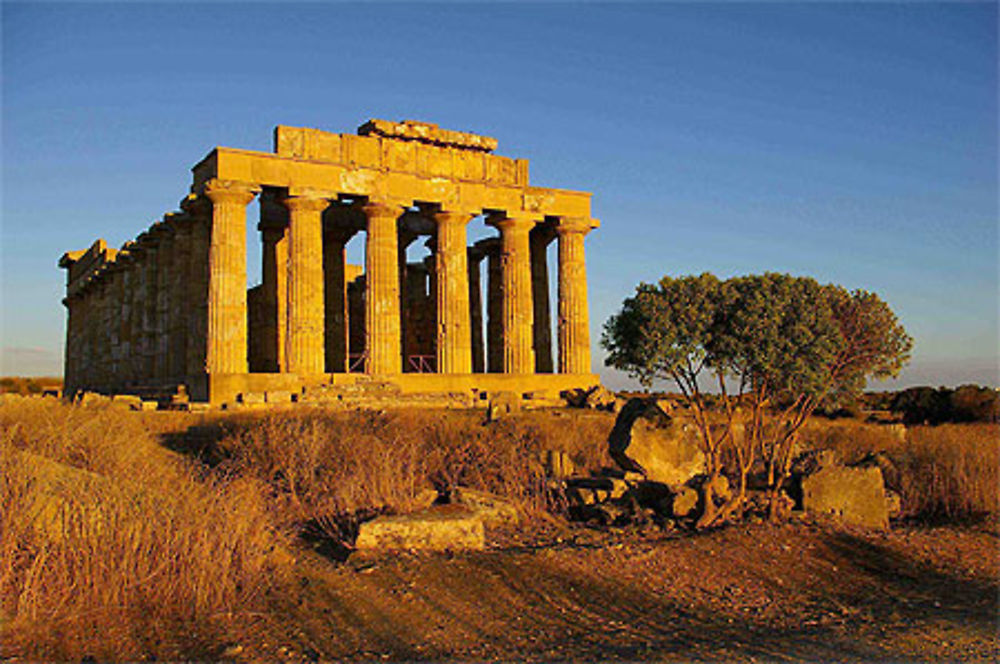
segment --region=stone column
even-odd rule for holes
[[[501,252],[500,238],[491,238],[477,243],[483,250],[487,258],[487,295],[486,306],[487,314],[486,337],[486,356],[487,372],[492,373],[501,373],[503,369],[503,302]]]
[[[79,385],[78,361],[79,353],[78,349],[79,341],[80,314],[79,299],[75,295],[68,294],[62,301],[67,310],[67,330],[64,351],[64,396],[72,397]],[[71,270],[71,266],[67,271]]]
[[[325,372],[324,349],[323,249],[322,213],[330,205],[327,199],[313,195],[288,197],[284,202],[289,211],[288,250],[288,323],[286,355],[288,372],[300,374],[317,374]]]
[[[558,236],[558,301],[559,371],[566,374],[582,374],[591,372],[588,301],[584,241],[585,236],[594,226],[594,220],[587,218],[563,218],[555,225]]]
[[[156,370],[156,356],[158,344],[157,323],[158,305],[157,307],[158,294],[157,281],[158,245],[155,239],[146,232],[144,240],[146,250],[144,258],[142,315],[143,345],[143,359],[141,371],[141,383],[148,386],[154,379]]]
[[[212,203],[212,216],[209,251],[209,262],[206,369],[208,373],[229,374],[248,373],[247,349],[246,240],[246,206],[253,200],[256,190],[243,183],[227,181],[212,180],[205,184],[205,194]]]
[[[366,281],[365,314],[366,346],[365,372],[369,374],[396,374],[401,372],[401,347],[397,234],[397,220],[403,211],[401,206],[372,201],[362,207],[367,221],[366,254]]]
[[[533,219],[526,217],[502,216],[491,218],[489,223],[501,231],[501,254],[503,305],[503,372],[510,374],[529,374],[534,372],[534,354],[532,348],[532,323],[533,319],[529,233],[536,223]]]
[[[346,373],[348,369],[349,340],[347,286],[346,279],[346,245],[356,231],[353,227],[329,225],[324,229],[323,242],[324,306],[325,371],[329,373]]]
[[[553,362],[551,346],[551,328],[547,249],[554,236],[550,228],[540,224],[531,231],[530,237],[532,291],[533,313],[533,347],[535,355],[535,372],[540,373],[553,373]]]
[[[210,272],[209,258],[211,239],[211,205],[207,199],[191,195],[182,204],[182,208],[191,216],[191,233],[187,272],[187,299],[190,304],[188,320],[187,343],[185,362],[186,374],[193,377],[206,373],[208,321],[208,287]]]
[[[473,215],[459,212],[441,211],[431,215],[438,229],[435,254],[437,331],[437,372],[448,374],[467,374],[472,372],[472,360],[466,232],[466,226]]]
[[[263,325],[259,333],[262,338],[260,359],[263,371],[273,373],[286,372],[288,245],[288,210],[277,197],[274,189],[265,189],[260,196],[260,221],[258,225],[262,243],[262,275]]]
[[[174,247],[170,269],[171,277],[170,327],[169,338],[169,364],[168,375],[172,381],[182,381],[186,373],[186,360],[190,309],[193,303],[188,299],[188,266],[190,261],[192,220],[188,214],[173,214],[171,219],[174,230]]]
[[[470,324],[470,339],[472,358],[472,373],[485,373],[483,326],[482,295],[480,272],[481,261],[485,255],[481,249],[475,246],[469,246],[467,250],[467,261],[469,292]]]
[[[107,338],[109,346],[108,359],[108,374],[107,387],[113,390],[118,387],[121,345],[119,316],[121,293],[121,269],[116,260],[109,268],[106,273],[108,294],[108,299],[106,304]]]
[[[169,343],[172,321],[170,316],[173,296],[172,268],[173,260],[173,231],[165,224],[157,224],[156,231],[159,235],[159,248],[157,258],[157,306],[155,326],[156,332],[155,367],[155,378],[162,383],[166,383],[170,379],[169,352]]]

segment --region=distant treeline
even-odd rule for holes
[[[976,422],[1000,422],[1000,392],[993,388],[974,385],[964,385],[954,389],[945,387],[934,388],[925,386],[911,388],[897,392],[866,392],[863,397],[863,407],[872,410],[886,410],[899,413],[907,424],[930,424]]]
[[[57,377],[4,377],[0,379],[0,393],[11,393],[23,395],[40,394],[45,390],[50,389],[61,389],[62,385],[62,379]]]

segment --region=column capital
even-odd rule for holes
[[[528,232],[538,223],[537,219],[531,216],[520,213],[507,214],[503,213],[495,213],[488,216],[486,223],[498,229],[503,233],[512,232]]]
[[[300,211],[323,212],[330,204],[330,199],[314,194],[298,194],[296,195],[291,195],[282,199],[282,203],[289,211],[294,212]]]
[[[357,228],[350,226],[342,226],[326,224],[323,229],[323,237],[328,240],[339,243],[346,243],[358,232]]]
[[[577,233],[585,234],[600,226],[599,220],[588,217],[560,217],[554,227],[557,234],[562,235]]]
[[[260,192],[260,188],[242,182],[216,179],[212,179],[205,183],[203,192],[213,204],[227,203],[247,205],[252,201],[256,194]]]
[[[187,196],[180,202],[180,206],[183,211],[192,217],[193,220],[203,219],[209,215],[211,210],[211,201],[205,197],[192,193]]]
[[[486,252],[478,243],[467,247],[467,259],[470,265],[478,265],[486,255]]]
[[[480,240],[474,243],[473,247],[481,251],[485,257],[491,254],[498,253],[501,248],[501,241],[499,237],[492,237]]]
[[[402,215],[408,206],[400,202],[385,200],[371,199],[360,207],[367,218],[380,218],[391,217],[395,219]]]

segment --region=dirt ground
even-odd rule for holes
[[[501,660],[826,661],[998,661],[999,538],[996,523],[948,527],[899,526],[884,534],[798,520],[782,526],[746,525],[700,535],[551,526],[531,543],[500,535],[491,551],[456,554],[396,554],[336,561],[311,550],[298,550],[287,579],[274,585],[268,613],[246,616],[244,633],[220,657],[241,661],[392,660]]]

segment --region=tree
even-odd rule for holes
[[[674,380],[691,406],[709,477],[703,488],[705,509],[698,526],[707,527],[739,511],[747,497],[748,475],[759,460],[765,465],[772,517],[777,518],[781,486],[788,477],[793,445],[803,424],[819,406],[833,399],[855,398],[862,390],[868,377],[894,376],[908,359],[911,341],[888,306],[871,292],[820,284],[810,278],[770,273],[720,281],[711,274],[674,279],[666,276],[655,286],[642,284],[605,326],[602,343],[609,352],[605,364],[626,371],[648,387],[656,379]],[[723,449],[731,450],[736,466],[729,469],[739,480],[738,492],[717,510],[711,486],[721,472]],[[709,381],[721,394],[721,414],[713,425],[704,390]]]

